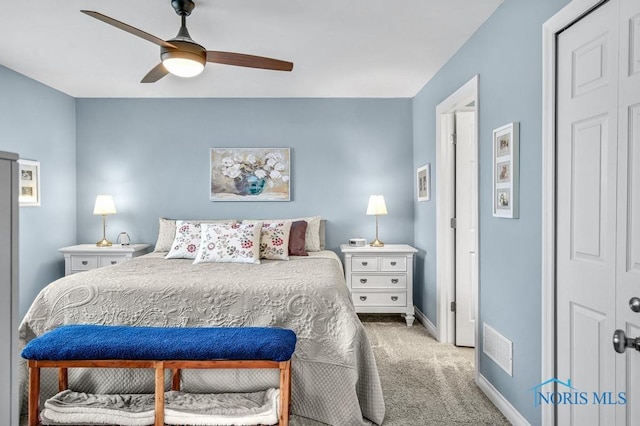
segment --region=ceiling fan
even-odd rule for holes
[[[283,71],[291,71],[294,63],[265,57],[229,52],[209,51],[192,39],[186,27],[186,17],[190,15],[195,6],[193,0],[171,0],[171,4],[175,11],[181,18],[181,26],[177,35],[173,38],[166,41],[141,30],[95,11],[81,10],[85,14],[137,36],[160,46],[161,62],[149,71],[140,83],[153,83],[170,73],[182,77],[192,77],[201,73],[207,62],[246,67]]]

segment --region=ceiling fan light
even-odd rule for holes
[[[162,54],[162,62],[167,71],[174,75],[187,78],[196,76],[203,71],[205,64],[205,59],[198,55],[192,54],[188,52],[182,52],[178,51],[176,52],[166,52]]]
[[[189,59],[179,58],[168,58],[163,61],[163,64],[168,71],[172,74],[181,77],[187,78],[196,76],[202,72],[204,68],[204,65],[198,62]]]

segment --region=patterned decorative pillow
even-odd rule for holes
[[[321,216],[315,216],[311,217],[307,217],[288,219],[261,219],[262,222],[269,223],[288,221],[296,222],[297,221],[303,221],[307,222],[307,226],[305,234],[305,251],[309,252],[320,251],[322,250],[320,233],[321,229]],[[243,223],[257,222],[255,220],[244,220]]]
[[[158,237],[154,248],[154,252],[169,252],[171,248],[176,235],[176,220],[173,219],[159,218]],[[235,219],[211,219],[213,220],[205,219],[200,220],[186,220],[191,223],[219,223],[232,224],[238,221]]]
[[[185,258],[190,259],[195,259],[201,240],[201,224],[189,221],[176,220],[176,226],[175,237],[169,252],[165,257],[165,259]]]
[[[260,242],[262,222],[255,223],[248,223],[228,225],[220,224],[209,224],[203,223],[201,226],[201,236],[200,247],[193,263],[195,264],[202,263],[251,263],[260,264]]]
[[[263,223],[261,231],[260,244],[260,258],[278,260],[289,260],[289,252],[288,248],[292,221],[282,221],[281,222]]]

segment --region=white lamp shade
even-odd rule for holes
[[[386,215],[388,214],[383,195],[371,195],[369,199],[366,215]]]
[[[104,215],[115,214],[116,210],[113,197],[109,195],[98,195],[95,204],[93,214],[96,215]]]

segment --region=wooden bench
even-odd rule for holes
[[[65,325],[44,334],[30,341],[23,350],[22,357],[28,360],[29,372],[29,387],[28,406],[29,426],[37,426],[39,422],[40,368],[59,368],[59,391],[68,389],[68,368],[155,368],[155,426],[164,426],[164,407],[165,369],[172,370],[171,390],[180,390],[180,370],[185,369],[253,369],[276,368],[280,370],[280,387],[279,426],[288,426],[291,394],[291,357],[295,349],[296,335],[292,330],[262,327],[228,327],[182,328],[83,325]]]

